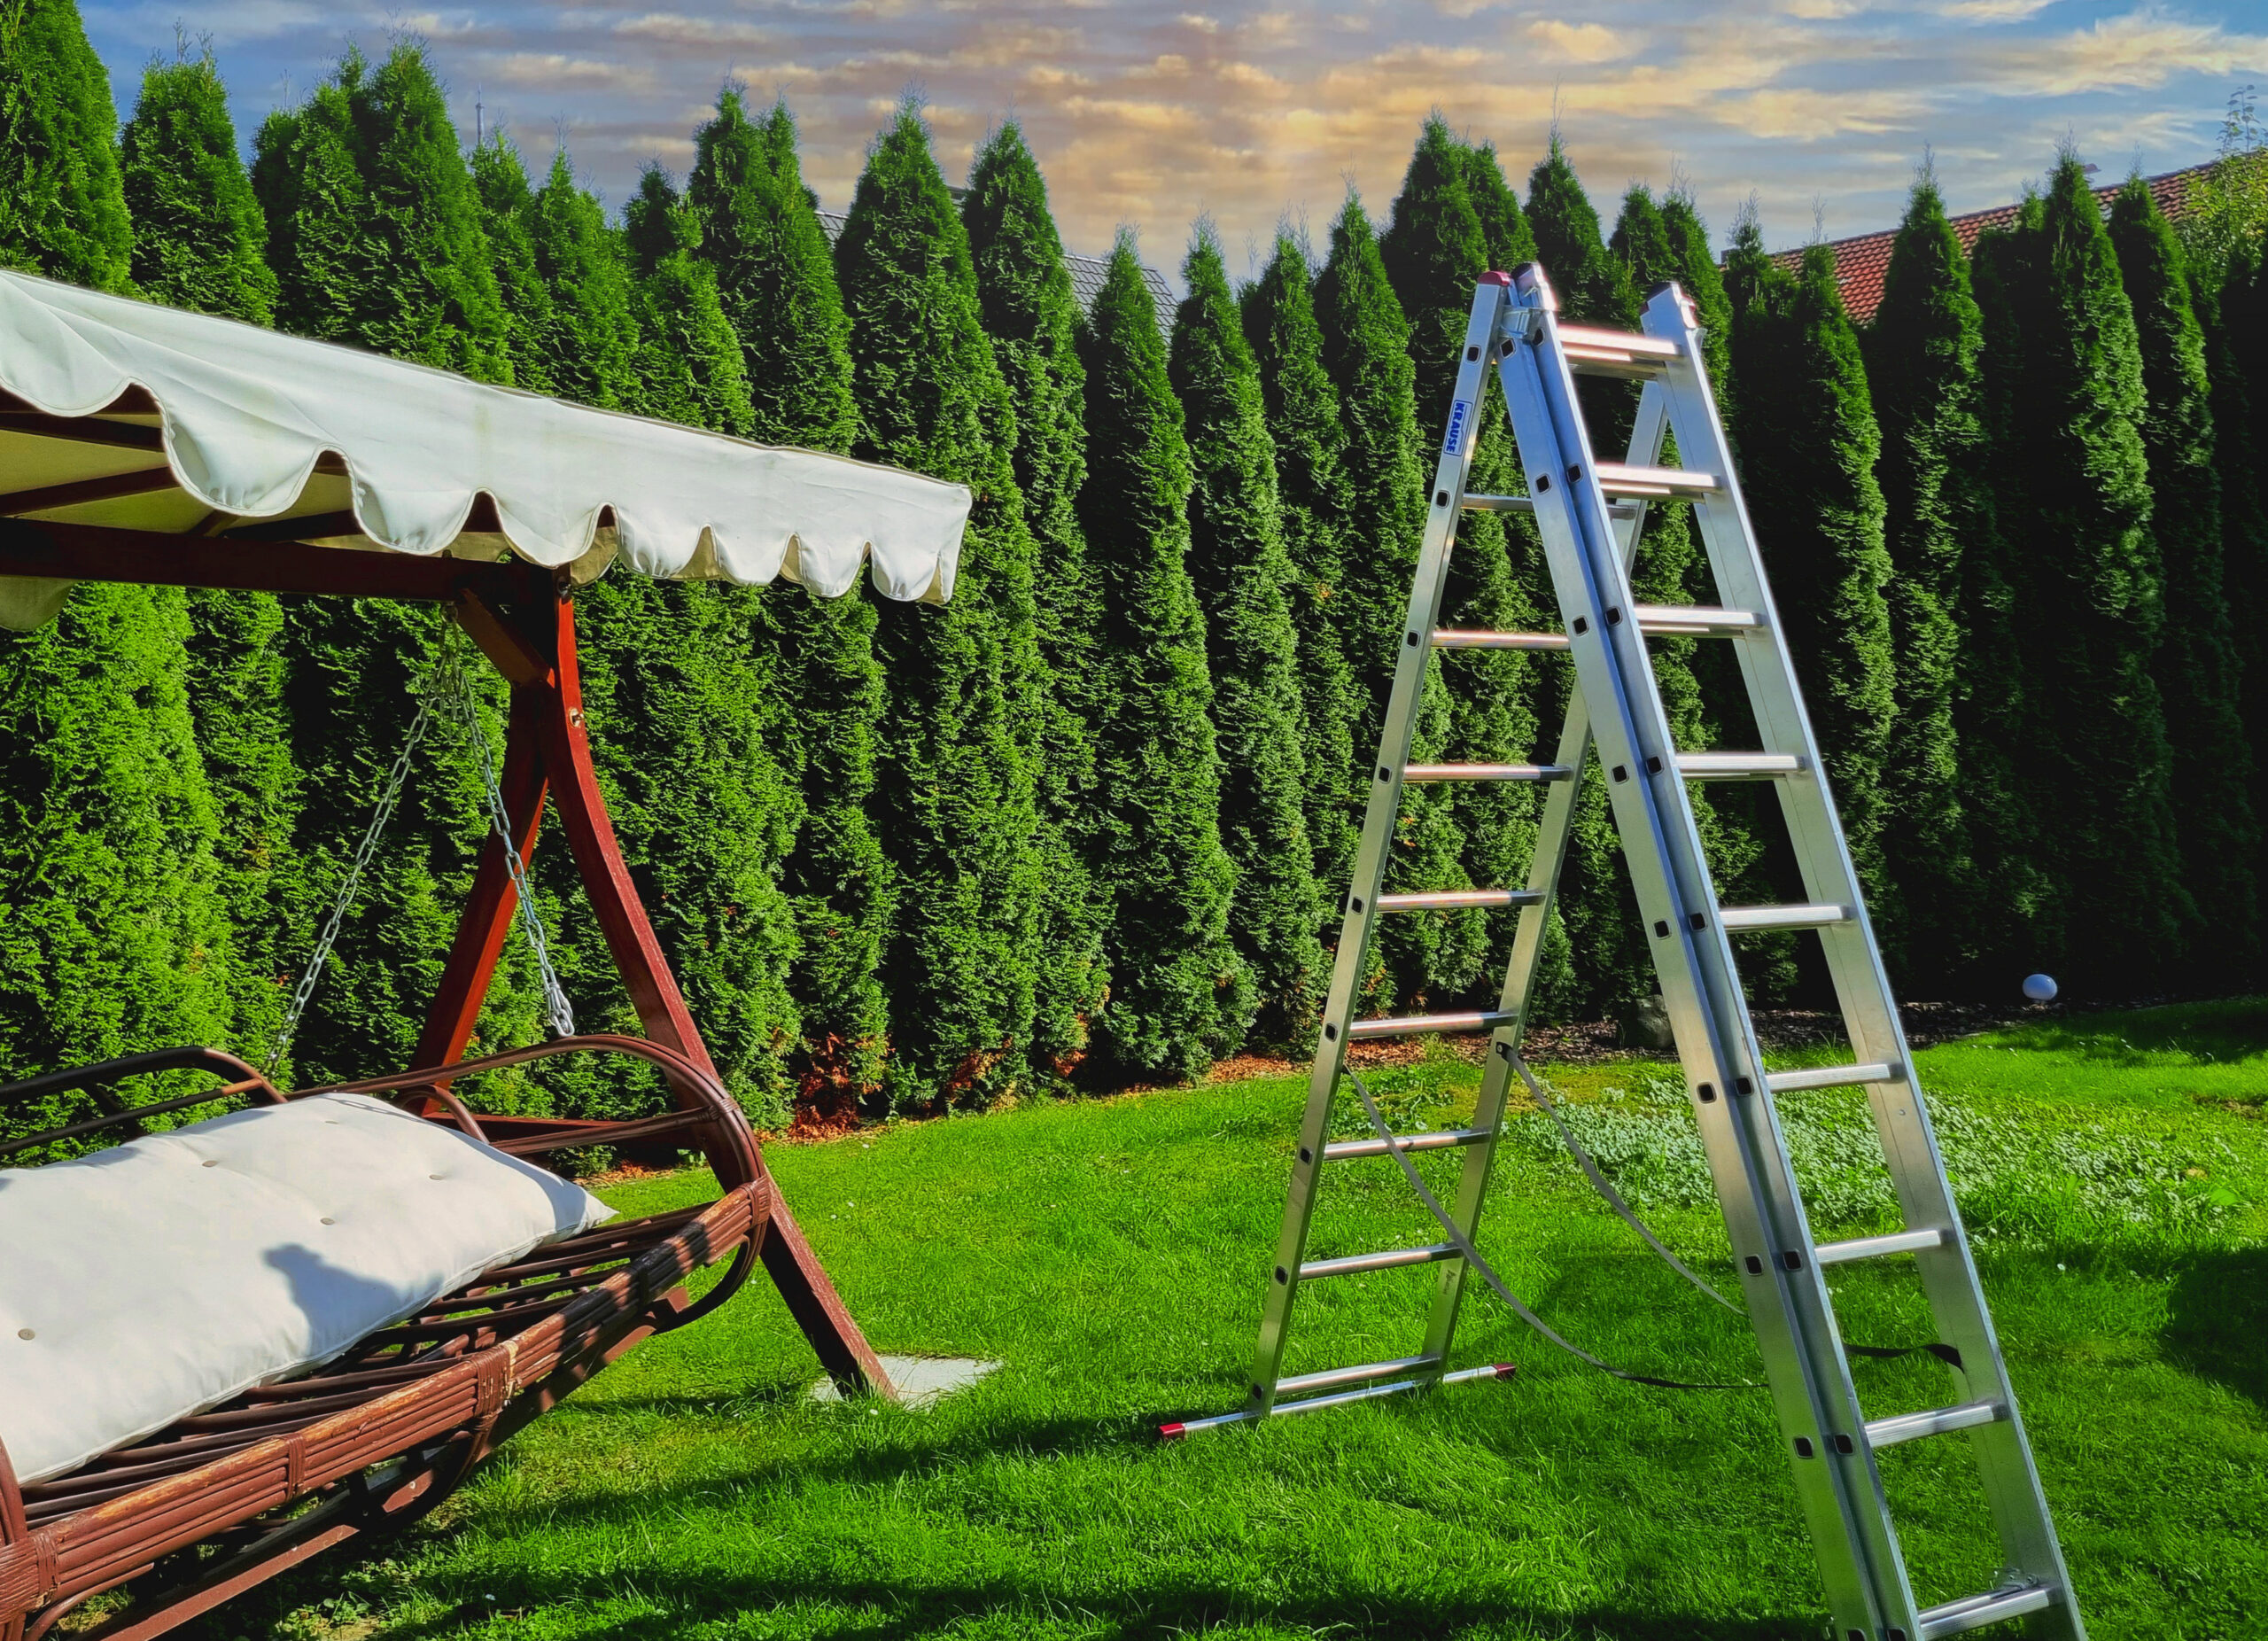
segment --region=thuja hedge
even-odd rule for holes
[[[1653,283],[1674,277],[1695,297],[1762,541],[1903,990],[1995,994],[2036,967],[2097,990],[2256,982],[2259,946],[2213,930],[2258,897],[2268,537],[2268,294],[2257,228],[2221,220],[2197,261],[2135,186],[2105,225],[2075,161],[1967,259],[1926,175],[1915,190],[1871,327],[1850,324],[1822,251],[1783,271],[1748,221],[1720,272],[1689,192],[1629,191],[1609,236],[1557,138],[1518,198],[1495,151],[1427,121],[1386,222],[1350,198],[1319,246],[1284,232],[1240,292],[1200,229],[1169,339],[1124,243],[1091,313],[1074,295],[1039,161],[1013,122],[990,135],[957,201],[917,106],[901,108],[874,143],[839,242],[827,243],[787,109],[722,95],[682,182],[650,167],[615,222],[557,154],[535,180],[506,139],[466,153],[422,51],[359,56],[260,128],[247,172],[209,55],[153,64],[122,133],[70,0],[30,0],[0,44],[0,264],[346,342],[594,404],[900,463],[976,490],[958,599],[944,609],[620,579],[581,595],[603,782],[656,922],[737,1093],[761,1116],[931,1107],[1079,1082],[1192,1074],[1224,1052],[1311,1042],[1423,512],[1421,494],[1475,274],[1540,256],[1572,316],[1627,326]],[[262,1055],[442,642],[433,611],[396,605],[87,587],[47,630],[0,636],[2,1073],[197,1036]],[[483,836],[471,749],[435,735],[284,1065],[306,1076],[376,1071],[408,1053]],[[1540,997],[1552,1018],[1612,1011],[1651,989],[1604,803],[1583,804]],[[1548,755],[1566,699],[1565,669],[1484,652],[1434,670],[1417,743],[1421,756],[1507,759]],[[1413,792],[1388,870],[1399,888],[1518,882],[1535,829],[1532,792]],[[1494,992],[1509,918],[1398,919],[1363,985],[1368,1007],[1449,1006]],[[1449,617],[1492,627],[1550,620],[1551,594],[1525,521],[1479,520],[1462,533]],[[586,1023],[626,1024],[628,1008],[555,842],[537,872],[560,963]],[[1677,731],[1699,747],[1751,735],[1722,648],[1668,642],[1658,657]],[[1770,804],[1731,793],[1702,818],[1727,892],[1767,894],[1787,864]],[[1645,597],[1713,596],[1688,509],[1655,508],[1635,572]],[[532,959],[516,931],[479,1030],[484,1046],[540,1031]],[[598,1112],[658,1098],[649,1085],[563,1079],[520,1087],[528,1104]],[[1495,409],[1481,424],[1478,482],[1503,488],[1518,466]],[[1762,997],[1813,986],[1784,941],[1753,965]],[[1604,447],[1629,427],[1627,389],[1587,389]]]

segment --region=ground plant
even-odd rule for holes
[[[1302,1079],[1278,1076],[881,1128],[828,1145],[772,1149],[773,1166],[851,1304],[883,1349],[997,1359],[996,1374],[927,1412],[809,1399],[816,1370],[772,1294],[750,1289],[711,1326],[656,1342],[517,1440],[428,1524],[392,1544],[291,1580],[194,1633],[199,1641],[510,1637],[1457,1637],[1461,1641],[1815,1641],[1823,1621],[1815,1570],[1764,1400],[1751,1392],[1671,1394],[1614,1383],[1546,1348],[1492,1300],[1472,1304],[1461,1351],[1518,1363],[1518,1378],[1159,1444],[1157,1421],[1236,1404],[1288,1167]],[[2268,1481],[2268,999],[2051,1017],[1917,1055],[2078,1587],[2097,1641],[2237,1641],[2268,1628],[2268,1551],[2253,1528]],[[1748,1327],[1692,1294],[1603,1209],[1533,1111],[1515,1116],[1481,1239],[1511,1285],[1571,1334],[1619,1363],[1694,1378],[1743,1378],[1757,1371]],[[1602,1165],[1679,1254],[1720,1279],[1723,1235],[1671,1066],[1637,1059],[1546,1069]],[[1995,1574],[1972,1470],[1955,1437],[1883,1455],[1925,1599],[1988,1587]],[[1822,1235],[1894,1225],[1868,1126],[1838,1096],[1781,1100]],[[1429,1281],[1399,1272],[1309,1290],[1298,1368],[1400,1353],[1420,1328]],[[1407,1188],[1384,1162],[1333,1193],[1323,1254],[1422,1234]],[[1455,1123],[1471,1106],[1478,1069],[1441,1050],[1371,1079],[1397,1128]],[[1852,1340],[1914,1343],[1928,1324],[1910,1274],[1884,1267],[1837,1277],[1837,1306]],[[1945,1373],[1925,1358],[1860,1368],[1870,1412],[1942,1402]],[[608,1188],[630,1210],[689,1202],[704,1182],[678,1175]]]

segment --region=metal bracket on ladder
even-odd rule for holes
[[[1477,287],[1398,656],[1245,1410],[1164,1428],[1169,1436],[1511,1372],[1503,1366],[1448,1367],[1468,1263],[1450,1243],[1312,1260],[1306,1251],[1324,1169],[1388,1152],[1384,1140],[1328,1140],[1349,1042],[1424,1033],[1489,1031],[1493,1038],[1472,1123],[1463,1130],[1409,1137],[1404,1148],[1463,1153],[1450,1216],[1468,1243],[1478,1229],[1575,805],[1578,779],[1595,745],[1801,1500],[1819,1553],[1837,1641],[1926,1641],[2031,1614],[2054,1641],[2084,1641],[2085,1632],[1839,825],[1715,409],[1692,306],[1674,284],[1651,294],[1641,335],[1563,324],[1543,270],[1533,265]],[[1407,758],[1431,653],[1447,648],[1557,651],[1571,656],[1576,680],[1557,751],[1548,765],[1410,765]],[[1881,1447],[1967,1429],[2009,1574],[2000,1589],[1923,1609],[1912,1590],[1875,1454]],[[1526,885],[1425,893],[1381,893],[1405,784],[1458,779],[1535,782],[1548,788],[1538,846]],[[1862,1411],[1823,1273],[1830,1264],[1910,1255],[1958,1382],[1945,1408],[1869,1420]],[[1514,945],[1495,1008],[1358,1020],[1355,998],[1379,916],[1518,906]],[[1888,1234],[1815,1245],[1773,1104],[1775,1096],[1839,1085],[1865,1087],[1907,1228]],[[1304,1282],[1420,1264],[1439,1268],[1427,1334],[1418,1354],[1378,1363],[1285,1376],[1282,1365],[1298,1294]],[[1850,1065],[1769,1075],[1742,989],[1734,937],[1748,931],[1809,929],[1819,936],[1853,1054]],[[1562,618],[1558,634],[1447,631],[1437,625],[1459,517],[1472,509],[1534,515]],[[1773,783],[1804,883],[1800,905],[1726,907],[1718,902],[1689,797],[1691,782],[1725,779]],[[1763,746],[1750,752],[1675,747],[1645,646],[1649,635],[1702,636],[1733,642]],[[1636,603],[1628,573],[1650,500],[1689,499],[1723,608],[1670,608]],[[1472,494],[1465,488],[1490,369],[1501,381],[1528,489],[1524,495]],[[1596,459],[1574,386],[1584,373],[1644,383],[1623,462]],[[1671,435],[1684,467],[1658,465]]]

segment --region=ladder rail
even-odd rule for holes
[[[1665,373],[1686,392],[1671,395],[1681,455],[1727,476],[1722,493],[1693,504],[1700,536],[1723,603],[1757,612],[1763,625],[1734,641],[1765,746],[1806,758],[1807,774],[1777,782],[1781,805],[1808,899],[1844,903],[1854,914],[1846,922],[1817,931],[1856,1062],[1888,1063],[1897,1077],[1867,1085],[1869,1108],[1907,1231],[1942,1233],[1937,1245],[1916,1251],[1916,1270],[1941,1339],[1960,1352],[1965,1399],[1996,1402],[2006,1414],[1970,1432],[1988,1504],[2011,1567],[2045,1585],[2069,1591],[2069,1575],[1988,1306],[1922,1091],[1914,1080],[1910,1051],[1787,647],[1771,641],[1780,624],[1705,371],[1695,369],[1700,333],[1689,307],[1674,288],[1651,294],[1642,320],[1648,335],[1685,344]],[[2085,1630],[2075,1602],[2065,1599],[2055,1608],[2062,1635],[2081,1641]]]

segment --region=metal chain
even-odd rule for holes
[[[430,689],[420,701],[364,834],[346,868],[340,888],[297,984],[273,1046],[261,1069],[272,1074],[291,1041],[358,891],[360,884],[400,798],[413,758],[430,726],[433,713],[434,699]]]
[[[501,848],[517,900],[517,915],[539,969],[546,1021],[556,1038],[575,1036],[574,1015],[549,953],[547,932],[511,826],[496,772],[491,743],[480,720],[473,696],[463,673],[454,626],[445,639],[440,665],[441,699],[445,710],[458,720],[477,758],[492,831]]]
[[[262,1071],[273,1072],[292,1039],[401,794],[412,762],[431,726],[437,706],[462,727],[478,766],[491,832],[501,844],[517,897],[519,919],[540,969],[545,1018],[557,1038],[574,1036],[573,1013],[550,957],[547,933],[511,830],[489,742],[463,673],[454,626],[445,630],[441,651],[427,678],[426,686],[363,836],[348,865],[337,896],[300,976]]]

